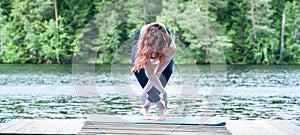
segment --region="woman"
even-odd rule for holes
[[[157,22],[145,25],[136,32],[133,40],[132,51],[132,70],[134,73],[143,90],[141,98],[143,106],[142,111],[144,118],[148,120],[150,119],[148,114],[151,103],[156,103],[159,110],[159,116],[157,120],[165,120],[164,112],[167,109],[168,99],[167,93],[164,87],[165,87],[172,73],[174,63],[173,58],[176,51],[176,46],[173,39],[171,39],[169,30],[161,23]],[[165,106],[160,100],[160,93],[162,93],[165,101]],[[154,64],[158,63],[155,69]]]

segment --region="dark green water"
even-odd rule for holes
[[[219,67],[215,66],[213,67],[209,65],[205,66],[201,65],[200,66],[192,65],[176,65],[174,68],[174,73],[171,78],[170,85],[196,85],[200,87],[227,86],[225,87],[300,87],[300,66],[267,66],[263,65],[255,66],[221,66],[222,73],[218,72]],[[0,86],[17,85],[66,85],[70,86],[77,85],[73,83],[73,75],[83,71],[73,71],[72,65],[9,65],[0,65]],[[129,70],[129,65],[96,65],[95,67],[92,65],[88,65],[86,69],[81,70],[92,71],[95,73],[87,76],[94,76],[97,86],[108,86],[114,84],[131,84],[135,80]],[[224,81],[219,83],[215,83],[221,75],[226,77]]]
[[[124,115],[139,115],[139,111],[141,107],[138,94],[131,96],[119,95],[115,93],[110,93],[111,89],[121,86],[133,86],[139,88],[134,76],[129,70],[129,65],[90,65],[83,66],[69,65],[9,65],[0,65],[0,121],[4,122],[10,119],[23,118],[86,118],[84,114],[88,113]],[[168,85],[170,104],[166,116],[194,116],[209,115],[213,116],[218,115],[230,119],[247,119],[249,120],[258,119],[291,120],[300,126],[300,70],[299,66],[266,66],[262,65],[256,66],[235,66],[213,65],[175,65],[173,74]],[[93,85],[103,92],[92,96],[82,96],[74,91],[75,86]],[[213,88],[221,89],[220,103],[212,108],[206,108],[211,92]],[[152,107],[151,114],[156,115],[157,111],[156,107]],[[186,91],[192,91],[197,94],[187,95]],[[205,113],[211,109],[211,113]]]

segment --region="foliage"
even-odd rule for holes
[[[232,64],[300,64],[300,0],[141,0],[137,1],[133,0],[78,0],[75,2],[72,0],[56,0],[58,13],[58,17],[56,18],[54,11],[54,0],[0,0],[0,63],[69,63],[73,62],[88,63],[130,63],[131,42],[135,31],[143,25],[151,22],[158,21],[163,23],[169,28],[172,37],[176,42],[178,50],[176,54],[176,62],[181,64],[190,63],[206,64],[213,63],[222,63],[226,62]],[[280,43],[282,33],[284,36],[284,49],[281,61],[280,59]],[[281,32],[282,26],[283,13],[285,16],[284,34]],[[58,18],[58,27],[55,23]]]
[[[284,59],[290,61],[288,62],[300,63],[300,14],[299,3],[298,3],[294,1],[292,2],[287,2],[285,7],[284,10],[287,19],[286,20],[286,31],[285,35],[286,41],[285,43],[286,47],[284,54]]]

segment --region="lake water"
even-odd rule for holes
[[[50,65],[24,65],[2,64],[0,67],[0,122],[4,122],[11,119],[22,118],[48,118],[52,119],[57,118],[72,118],[85,119],[87,114],[139,115],[141,106],[139,96],[141,89],[134,76],[129,70],[129,65]],[[290,120],[300,126],[300,70],[299,66],[280,66],[250,65],[245,66],[213,65],[175,65],[173,74],[167,87],[169,95],[169,108],[166,114],[168,116],[212,116],[219,115],[227,119],[238,119],[251,120],[260,119],[283,120]],[[157,115],[157,109],[154,105],[150,111],[150,115]]]

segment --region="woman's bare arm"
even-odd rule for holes
[[[149,78],[149,80],[144,88],[144,93],[145,93],[151,89],[154,85],[161,93],[166,93],[166,92],[159,78],[164,69],[165,69],[172,59],[175,54],[176,50],[176,45],[174,41],[174,39],[171,43],[170,47],[165,52],[165,59],[164,57],[162,61],[160,61],[154,72],[154,68],[152,63],[149,59],[145,67],[146,72]]]
[[[159,76],[157,76],[154,72],[153,65],[151,61],[152,60],[148,60],[147,65],[146,63],[145,69],[149,79],[145,87],[144,88],[144,92],[146,92],[150,90],[153,86],[157,88],[161,93],[166,93],[165,89],[162,84],[159,78]]]
[[[170,46],[165,52],[165,58],[162,59],[159,63],[156,68],[155,73],[158,76],[162,75],[161,74],[170,62],[175,54],[177,47],[176,49],[176,45],[173,39]]]

